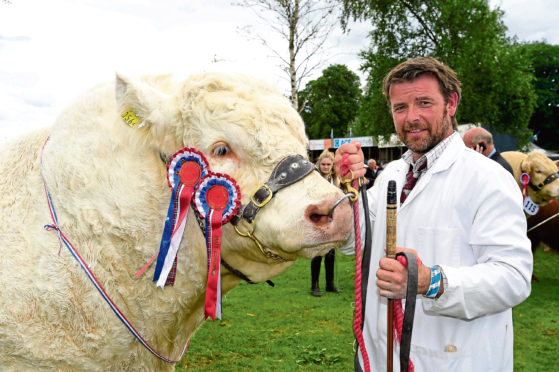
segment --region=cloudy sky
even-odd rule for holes
[[[240,27],[252,25],[259,34],[269,33],[269,28],[249,9],[232,5],[233,0],[12,0],[10,5],[0,0],[0,140],[52,123],[58,112],[76,96],[97,83],[114,79],[115,72],[131,75],[142,73],[175,73],[181,76],[203,71],[220,70],[250,73],[277,85],[286,93],[289,85],[285,75],[278,66],[279,62],[269,50],[239,31]],[[559,44],[559,3],[555,0],[490,0],[491,6],[500,6],[505,12],[504,21],[511,35],[517,35],[521,41],[545,40],[553,44]],[[355,24],[348,35],[336,29],[331,38],[325,66],[334,63],[342,63],[357,72],[360,62],[357,55],[367,44],[366,36],[368,28],[367,24]],[[276,45],[283,45],[277,35],[269,34],[270,41]],[[317,70],[315,78],[321,74]]]

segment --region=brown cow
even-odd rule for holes
[[[553,250],[559,253],[559,200],[555,200],[547,205],[540,208],[537,214],[528,218],[528,236],[532,243],[532,251],[535,251],[541,242]],[[542,225],[536,226],[541,223]]]
[[[550,159],[542,153],[537,151],[533,151],[527,154],[514,151],[502,152],[502,155],[513,168],[515,179],[521,188],[522,187],[521,174],[526,173],[529,177],[529,183],[526,188],[526,196],[530,198],[533,202],[541,207],[546,205],[550,200],[559,198],[559,176],[557,172],[559,161],[554,161]]]

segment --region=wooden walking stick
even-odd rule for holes
[[[396,253],[396,228],[397,216],[396,217],[397,206],[396,181],[390,180],[388,184],[387,192],[386,231],[386,256],[389,258],[395,259]],[[387,372],[393,372],[393,336],[394,332],[393,325],[394,301],[393,299],[388,299],[387,324]]]

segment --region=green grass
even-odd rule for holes
[[[544,252],[541,248],[536,251],[534,262],[534,273],[540,282],[532,282],[532,292],[530,298],[513,309],[515,335],[515,371],[531,372],[536,371],[559,371],[559,254]]]
[[[192,338],[189,348],[182,362],[177,365],[176,371],[353,371],[353,335],[352,328],[353,304],[354,257],[336,254],[337,285],[344,291],[338,294],[326,292],[320,299],[310,296],[310,260],[300,260],[286,272],[273,280],[276,285],[273,289],[265,284],[250,285],[243,283],[228,294],[223,300],[223,320],[204,324]],[[538,249],[535,258],[535,273],[540,281],[533,284],[532,293],[529,299],[514,309],[515,347],[515,371],[546,371],[559,370],[559,255]],[[324,266],[322,267],[320,288],[324,288]]]

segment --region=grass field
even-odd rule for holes
[[[353,371],[353,335],[352,331],[353,301],[354,257],[336,254],[336,266],[338,285],[344,292],[338,294],[325,292],[323,297],[315,298],[310,295],[310,260],[300,260],[285,273],[274,279],[276,286],[272,288],[265,284],[250,285],[243,283],[228,294],[223,301],[223,320],[204,324],[194,336],[183,361],[177,365],[176,371]],[[535,257],[535,273],[540,281],[534,283],[530,298],[513,310],[515,333],[515,371],[559,371],[559,256],[539,249]],[[321,271],[321,288],[324,288],[324,273]]]

